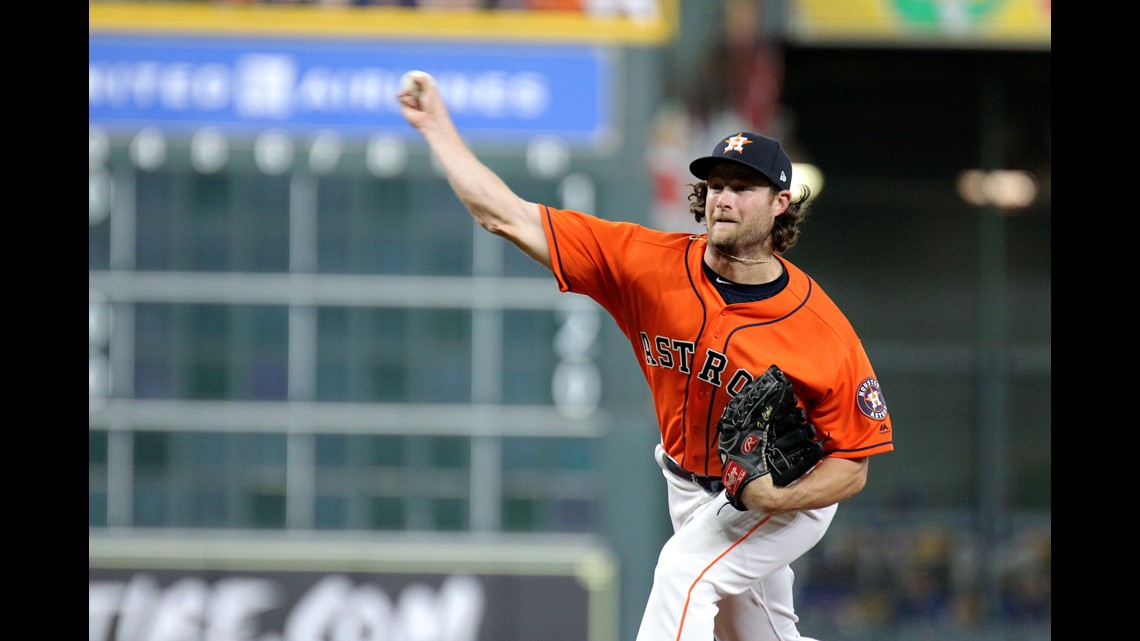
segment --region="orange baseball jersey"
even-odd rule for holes
[[[845,316],[815,281],[786,259],[779,258],[789,276],[787,286],[773,297],[755,302],[726,304],[702,268],[708,235],[656,231],[634,223],[605,220],[579,212],[540,206],[554,273],[561,291],[587,295],[606,309],[629,340],[650,388],[663,445],[669,455],[688,471],[705,476],[720,476],[717,423],[728,399],[774,363],[785,372],[824,445],[826,456],[856,458],[893,451],[891,423],[880,386],[861,342]]]

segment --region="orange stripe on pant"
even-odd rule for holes
[[[686,596],[685,605],[682,612],[676,638],[679,641],[683,630],[693,589],[701,580],[708,571],[711,568],[718,562],[750,536],[770,519],[772,515],[768,515],[758,523],[744,535],[718,556],[708,565],[704,568],[690,586]]]

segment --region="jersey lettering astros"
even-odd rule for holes
[[[606,220],[578,212],[540,206],[554,273],[561,291],[588,295],[608,311],[629,340],[650,389],[664,448],[683,468],[700,475],[721,476],[716,424],[727,401],[774,362],[785,372],[824,445],[826,456],[857,458],[893,450],[891,426],[882,391],[862,345],[846,317],[814,281],[786,259],[779,259],[788,275],[788,285],[771,298],[749,303],[726,304],[701,268],[708,236],[654,230],[632,223]]]

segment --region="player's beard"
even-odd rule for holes
[[[719,251],[738,256],[749,258],[757,258],[754,254],[759,248],[768,249],[774,225],[774,218],[769,218],[766,225],[758,223],[755,217],[733,225],[731,229],[719,228],[710,222],[708,226],[709,243]]]

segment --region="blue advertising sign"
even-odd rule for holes
[[[299,135],[320,130],[333,130],[347,137],[366,137],[385,130],[401,135],[414,135],[400,114],[395,97],[402,74],[414,68],[434,75],[458,127],[467,138],[507,143],[524,141],[538,134],[560,136],[570,145],[597,144],[613,133],[612,63],[605,50],[590,46],[558,45],[377,42],[353,40],[101,35],[89,34],[89,123],[115,131],[132,132],[153,125],[173,135],[190,134],[202,127],[215,126],[232,135],[253,135],[271,128]]]

